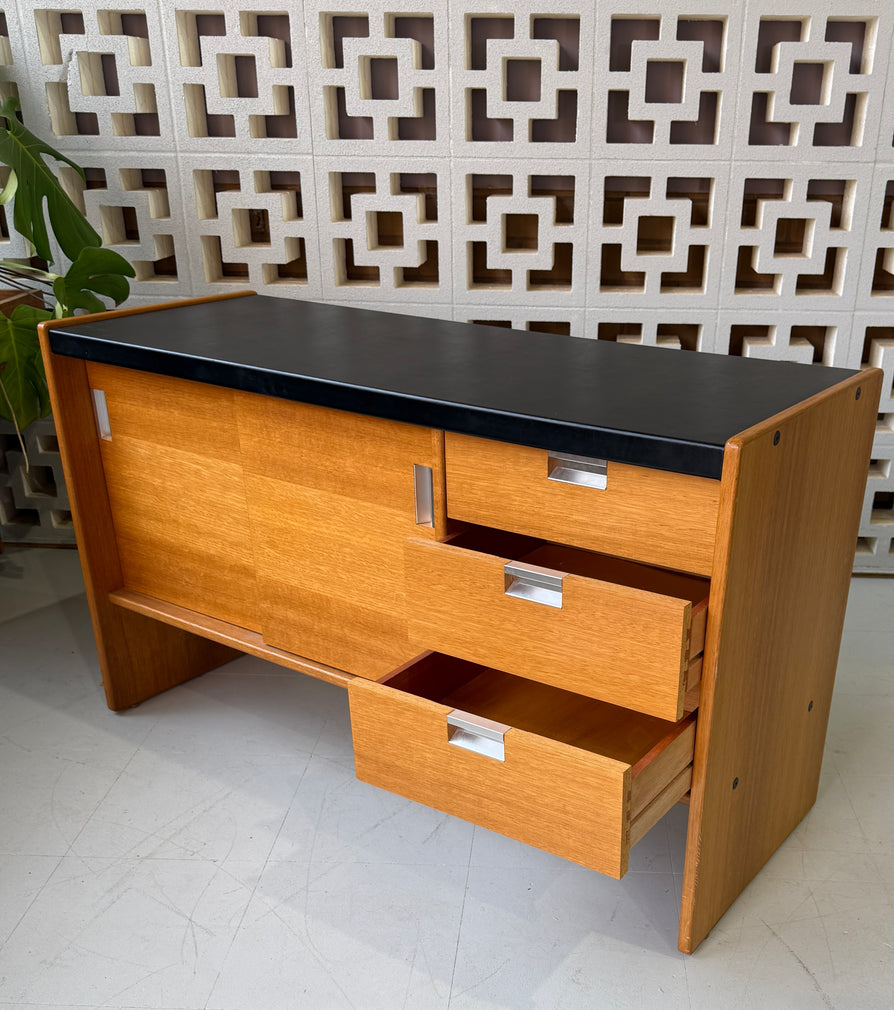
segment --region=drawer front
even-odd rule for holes
[[[258,603],[252,542],[245,519],[247,509],[239,437],[230,389],[91,362],[86,366],[91,387],[104,393],[111,435],[99,442],[125,588],[164,600],[248,629],[259,630]]]
[[[700,660],[695,658],[704,646],[706,604],[693,608],[692,601],[551,568],[554,585],[557,576],[560,588],[538,600],[538,567],[532,566],[532,594],[525,592],[526,562],[443,543],[411,539],[406,546],[406,563],[411,637],[418,646],[486,665],[583,695],[676,722],[683,714],[685,696],[700,672]],[[561,558],[562,548],[545,548],[527,556],[534,560]],[[607,567],[638,569],[645,567],[606,557]],[[660,572],[666,579],[701,584],[701,580]]]
[[[629,847],[689,789],[695,723],[681,724],[669,745],[660,746],[640,764],[648,765],[643,790],[637,790],[637,771],[629,763],[517,728],[507,727],[502,735],[502,759],[451,743],[449,717],[462,723],[478,720],[445,704],[401,692],[383,684],[357,679],[348,686],[357,777],[364,781],[548,851],[618,879],[627,871]]]
[[[446,434],[447,507],[450,517],[481,525],[491,526],[702,575],[711,574],[720,481],[608,462],[605,489],[550,478],[550,472],[560,477],[561,466],[544,450],[451,433]]]

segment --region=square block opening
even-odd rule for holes
[[[403,216],[400,212],[388,211],[378,211],[367,213],[370,248],[400,248],[404,246]]]
[[[668,216],[647,216],[639,218],[637,233],[637,254],[641,255],[670,253],[673,249],[675,218]]]
[[[774,256],[804,256],[809,254],[814,222],[801,218],[779,218],[777,224],[774,251]]]
[[[685,66],[681,61],[649,60],[647,64],[645,88],[645,101],[649,103],[670,104],[679,104],[683,98],[684,72]]]
[[[825,62],[813,62],[799,61],[794,63],[789,100],[792,105],[817,105],[824,104],[824,85],[827,67]]]
[[[536,250],[538,246],[539,217],[535,214],[503,214],[503,245],[505,251],[522,250]]]
[[[534,59],[509,58],[504,61],[504,100],[515,102],[536,102],[541,100],[541,61]]]

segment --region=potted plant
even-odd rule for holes
[[[129,296],[129,278],[134,276],[133,267],[118,253],[102,247],[102,239],[63,188],[46,158],[66,163],[84,177],[83,170],[70,159],[36,137],[20,122],[18,100],[8,96],[0,105],[0,163],[11,169],[0,199],[0,206],[13,202],[12,227],[25,239],[35,258],[28,264],[0,259],[0,287],[8,289],[5,307],[0,303],[0,417],[13,423],[28,465],[22,431],[35,420],[51,413],[47,387],[36,327],[41,321],[73,315],[79,311],[100,312],[108,308],[102,297],[119,304]],[[54,254],[50,234],[70,264],[64,273],[53,272]]]

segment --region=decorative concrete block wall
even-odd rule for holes
[[[61,457],[52,419],[44,418],[33,422],[24,433],[24,440],[29,459],[29,468],[25,470],[24,457],[14,427],[6,421],[0,421],[0,529],[4,539],[45,544],[67,544],[72,542],[74,534],[72,517],[63,475]]]
[[[894,6],[887,0],[831,5],[820,0],[554,1],[412,3],[239,0],[0,1],[0,94],[18,93],[27,124],[85,167],[86,185],[69,171],[65,181],[106,240],[135,264],[134,302],[146,302],[238,288],[596,339],[643,343],[690,352],[736,354],[850,367],[879,365],[887,375],[856,555],[857,570],[894,572],[894,203]],[[0,215],[0,255],[25,255]]]

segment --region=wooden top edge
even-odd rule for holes
[[[47,330],[124,317],[145,314],[177,307],[183,307],[256,295],[255,290],[249,290],[221,293],[187,299],[179,299],[150,304],[110,310],[98,313],[93,313],[48,320],[39,324],[38,329],[42,333]]]
[[[884,372],[880,368],[868,367],[837,383],[746,429],[729,439],[726,444],[727,451],[732,446],[740,447],[766,434],[769,429],[775,428],[811,409],[825,400],[835,397],[848,388],[866,387],[867,394],[874,389],[877,402],[880,395]]]

